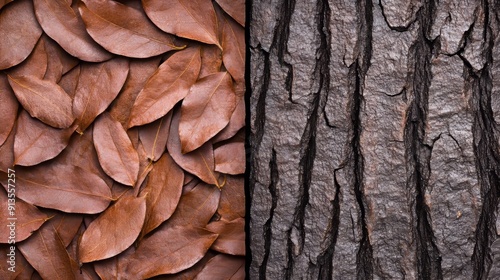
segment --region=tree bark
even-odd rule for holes
[[[500,0],[461,1],[373,0],[336,1],[254,0],[250,4],[250,138],[251,151],[249,184],[250,218],[250,279],[499,279],[500,270],[500,224],[497,220],[498,197],[500,193],[500,151],[499,147],[500,99]]]

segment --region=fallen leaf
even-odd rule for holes
[[[77,65],[79,61],[70,55],[63,49],[54,41],[45,35],[40,38],[45,41],[45,48],[47,52],[48,62],[47,66],[47,70],[43,79],[53,81],[57,83],[59,82],[63,74],[70,70]]]
[[[205,143],[203,146],[192,152],[185,154],[181,153],[181,145],[178,132],[180,115],[179,112],[173,113],[172,121],[169,133],[169,138],[167,142],[167,147],[168,151],[177,164],[183,169],[195,175],[203,181],[209,184],[220,186],[218,181],[219,175],[215,170],[214,156],[212,144],[209,142]]]
[[[131,112],[129,127],[150,123],[160,118],[165,115],[181,100],[189,93],[189,89],[195,83],[199,73],[201,65],[200,48],[188,48],[174,54],[163,63],[160,66],[157,71],[153,74],[137,97]]]
[[[28,262],[33,266],[43,279],[75,279],[69,256],[60,238],[55,230],[50,224],[42,227],[24,242],[19,244],[18,247],[21,252]]]
[[[5,71],[8,75],[13,77],[28,76],[34,76],[42,80],[47,70],[48,62],[48,57],[45,45],[45,41],[42,39],[45,35],[42,35],[36,44],[33,50],[30,54],[24,61],[17,65]]]
[[[72,103],[71,99],[60,86],[53,82],[43,80],[33,76],[26,76],[14,77],[8,76],[9,83],[11,86],[18,100],[22,105],[25,110],[29,112],[31,116],[37,118],[47,124],[56,128],[67,128],[74,122],[74,117],[71,109]]]
[[[126,274],[122,274],[123,270],[126,263],[130,257],[135,251],[135,246],[131,246],[120,254],[114,257],[100,261],[94,262],[94,267],[96,272],[101,280],[106,280],[127,279],[130,275]]]
[[[51,217],[48,222],[52,225],[57,232],[64,246],[68,247],[69,245],[75,237],[76,233],[77,234],[82,223],[83,218],[82,215],[76,214],[66,213],[49,209],[43,209],[44,213],[49,217]]]
[[[146,210],[146,201],[144,197],[125,196],[121,198],[104,212],[95,220],[89,226],[82,236],[79,248],[79,261],[86,263],[109,258],[115,256],[128,248],[136,239],[140,232],[144,222]]]
[[[56,157],[68,144],[75,127],[71,127],[66,129],[59,129],[51,127],[33,118],[31,118],[27,112],[23,110],[19,116],[17,124],[17,127],[14,144],[14,165],[31,166]]]
[[[150,232],[171,217],[178,205],[182,192],[184,177],[184,173],[168,154],[164,154],[154,165],[149,175],[148,181],[141,193],[141,195],[145,195],[147,208],[146,219],[141,235],[143,236]]]
[[[137,152],[134,148],[126,132],[118,121],[114,120],[108,113],[103,113],[95,124],[93,135],[95,147],[98,155],[99,161],[104,171],[112,178],[118,182],[126,185],[133,186],[136,182],[139,170],[139,158]]]
[[[245,1],[243,0],[215,0],[220,7],[235,20],[243,27],[245,26]]]
[[[217,279],[240,280],[245,279],[245,258],[237,258],[223,254],[218,254],[207,262],[207,263],[201,272],[194,279],[198,280],[209,279]]]
[[[245,78],[245,31],[243,27],[239,25],[232,19],[225,15],[223,20],[222,45],[222,57],[224,65],[227,70],[231,75],[236,82],[244,82]]]
[[[73,99],[76,93],[76,90],[80,74],[81,69],[80,65],[78,65],[72,69],[61,77],[60,81],[58,83],[71,98]]]
[[[14,126],[17,117],[19,105],[15,96],[9,84],[6,76],[2,73],[0,73],[0,123],[3,125],[0,125],[0,146],[4,143],[11,132]]]
[[[236,255],[245,256],[245,218],[238,218],[231,221],[227,221],[222,219],[218,221],[212,222],[208,224],[206,228],[211,231],[220,235],[214,243],[211,248],[216,251],[232,255]]]
[[[222,173],[234,175],[241,174],[245,173],[246,162],[245,147],[244,142],[240,141],[233,141],[229,142],[226,142],[222,145],[214,149],[215,166],[215,170]]]
[[[202,228],[161,226],[155,233],[148,237],[144,238],[135,251],[130,257],[124,269],[124,275],[133,275],[138,279],[144,279],[163,274],[173,274],[191,267],[201,260],[217,237],[217,234],[212,233]]]
[[[165,32],[193,40],[209,44],[214,44],[220,47],[217,36],[217,22],[215,12],[211,1],[199,0],[142,0],[143,5],[146,13],[153,23]]]
[[[143,88],[150,76],[157,70],[160,63],[160,57],[154,57],[146,59],[132,59],[130,62],[130,68],[128,76],[124,85],[121,91],[110,107],[110,115],[121,123],[123,127],[128,127],[128,125],[133,105],[139,93]]]
[[[111,200],[111,196],[110,189],[102,179],[94,174],[86,172],[78,166],[57,164],[57,160],[43,163],[33,167],[16,167],[16,196],[29,203],[37,206],[59,210],[63,212],[93,214],[101,212],[106,209]],[[0,173],[0,181],[6,187],[7,181],[6,174]]]
[[[83,0],[79,5],[79,10],[86,27],[88,33],[93,39],[107,50],[113,53],[120,55],[137,58],[145,58],[155,56],[171,50],[176,50],[184,48],[174,45],[174,37],[161,31],[149,21],[143,11],[139,11],[135,9],[113,1],[95,1]]]
[[[20,242],[26,239],[42,226],[49,218],[34,206],[23,201],[15,198],[15,192],[7,192],[3,190],[0,190],[0,203],[4,206],[0,214],[1,219],[6,224],[0,228],[0,243]],[[11,177],[12,180],[8,180],[8,184],[11,184],[12,188],[7,188],[15,191],[16,182],[15,181],[15,177]],[[8,226],[12,223],[14,223],[14,227],[12,228]]]
[[[157,161],[161,157],[165,150],[169,132],[172,114],[170,111],[166,116],[150,124],[148,124],[139,128],[139,134],[140,140],[151,161]]]
[[[26,279],[30,279],[31,276],[34,270],[24,257],[17,249],[16,251],[15,246],[9,244],[0,244],[0,255],[4,257],[7,263],[1,266],[0,267],[0,279],[20,279],[18,280]],[[8,269],[13,266],[15,266],[14,271]],[[14,249],[14,254],[11,250],[11,245]]]
[[[200,79],[208,75],[216,73],[221,71],[222,61],[222,54],[221,49],[214,45],[206,45],[202,44],[201,47],[201,68],[198,79]]]
[[[15,125],[4,142],[0,147],[0,171],[7,173],[8,172],[8,168],[12,168],[14,165],[14,142],[16,131],[16,125]]]
[[[83,133],[88,126],[94,121],[94,119],[106,109],[116,97],[124,84],[128,74],[129,68],[128,59],[117,57],[105,62],[94,64],[82,64],[78,83],[73,103],[73,113],[77,119],[78,131]]]
[[[234,136],[239,130],[245,126],[245,118],[246,114],[245,101],[243,97],[237,96],[237,104],[235,110],[234,110],[229,122],[228,125],[215,136],[213,137],[212,142],[215,143],[228,139]]]
[[[92,39],[86,31],[85,26],[78,13],[77,14],[66,0],[34,0],[35,13],[38,20],[45,33],[55,41],[66,51],[73,56],[85,61],[94,62],[101,62],[110,59],[112,55],[104,49]]]
[[[2,38],[2,42],[0,45],[0,70],[12,67],[20,63],[27,58],[35,46],[42,33],[42,30],[37,21],[33,9],[33,3],[29,0],[17,0],[12,3],[4,7],[0,11],[0,38]]]
[[[203,228],[206,226],[216,211],[220,200],[220,191],[214,187],[206,184],[200,183],[189,192],[183,195],[182,196],[175,212],[166,223],[167,227],[184,226],[189,226]]]
[[[217,211],[223,218],[229,221],[239,218],[245,218],[245,202],[244,179],[242,176],[227,176],[227,180],[223,189],[222,187],[219,205]]]
[[[181,108],[181,115],[179,127],[179,132],[183,154],[190,152],[200,147],[224,128],[228,124],[231,117],[236,106],[236,96],[233,89],[230,75],[226,72],[221,72],[204,77],[199,80],[192,86],[188,95],[184,98]]]
[[[209,250],[200,261],[199,260],[196,264],[189,268],[174,274],[167,274],[159,276],[151,279],[160,280],[191,280],[203,269],[207,262],[211,259],[217,254],[210,250]]]

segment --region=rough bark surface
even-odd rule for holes
[[[249,182],[251,263],[249,270],[251,279],[499,279],[500,269],[500,222],[497,217],[500,189],[500,0],[457,1],[379,0],[328,1],[272,0],[252,0],[250,5],[250,130],[251,162]]]

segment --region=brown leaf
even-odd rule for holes
[[[143,145],[138,140],[137,150],[139,157],[139,173],[137,181],[134,187],[136,196],[139,192],[141,186],[142,186],[146,179],[149,173],[152,169],[153,167],[153,163],[149,158],[147,153],[145,150]],[[132,130],[128,130],[129,133]]]
[[[174,106],[178,102],[184,98],[189,92],[190,87],[194,84],[198,76],[201,67],[200,48],[187,48],[187,49],[176,53],[166,60],[151,77],[145,85],[143,90],[139,94],[132,109],[129,127],[150,123],[167,114]]]
[[[33,232],[40,228],[40,226],[49,219],[45,214],[39,211],[36,207],[21,200],[15,198],[15,192],[7,192],[3,190],[0,190],[0,203],[4,206],[0,214],[1,219],[6,224],[0,228],[0,243],[5,243],[14,244],[11,242],[20,242],[31,236]],[[14,173],[10,173],[11,176],[8,181],[11,186],[10,190],[15,190],[16,183],[15,180]],[[9,226],[13,224],[12,228]]]
[[[221,220],[213,222],[207,225],[207,229],[215,233],[219,234],[217,239],[211,248],[216,251],[232,255],[236,255],[245,256],[245,218],[238,218],[232,221]]]
[[[17,279],[21,280],[24,279],[28,279],[32,274],[34,270],[24,257],[19,252],[14,245],[6,244],[0,244],[0,255],[4,257],[5,261],[4,265],[0,266],[0,279]],[[12,266],[12,270],[8,270],[11,268]]]
[[[17,117],[18,109],[19,105],[15,96],[9,84],[6,76],[2,73],[0,73],[0,123],[3,125],[0,125],[0,146],[4,143],[11,132],[14,126]]]
[[[80,65],[78,65],[72,69],[62,76],[60,81],[58,83],[71,98],[74,98],[80,74],[81,69]]]
[[[88,32],[93,39],[107,50],[116,54],[130,57],[141,58],[145,58],[155,56],[169,51],[183,48],[174,45],[174,37],[161,31],[149,21],[143,11],[139,11],[135,9],[113,1],[96,1],[82,0],[79,6],[79,10]]]
[[[14,143],[16,131],[16,126],[14,126],[14,127],[9,134],[7,138],[4,142],[0,147],[0,171],[7,173],[8,172],[8,168],[10,168],[14,166]]]
[[[187,171],[195,175],[203,181],[209,184],[220,186],[218,180],[219,174],[215,170],[214,157],[212,144],[208,142],[201,147],[194,151],[186,154],[182,154],[180,141],[178,132],[180,115],[177,111],[173,116],[169,134],[169,138],[167,142],[167,147],[168,151],[177,164]]]
[[[37,271],[43,279],[62,279],[66,280],[75,279],[72,268],[70,258],[60,238],[54,228],[50,225],[45,225],[24,242],[18,245],[19,250],[28,261]]]
[[[230,75],[228,73],[221,72],[204,77],[197,81],[191,88],[189,93],[182,102],[179,129],[179,133],[182,146],[182,153],[188,153],[200,147],[219,132],[227,125],[236,106],[236,96],[233,89]]]
[[[212,233],[204,229],[188,227],[178,227],[162,226],[153,234],[142,241],[134,253],[130,257],[124,270],[124,275],[133,275],[138,279],[144,279],[158,275],[176,273],[192,266],[198,262],[203,257],[217,237],[217,234]]]
[[[128,248],[136,239],[140,232],[144,222],[146,210],[146,201],[144,197],[124,196],[92,222],[83,235],[79,247],[79,260],[85,263],[109,258],[115,256]]]
[[[32,51],[36,44],[42,33],[42,30],[37,21],[33,9],[33,3],[29,0],[17,0],[10,4],[0,10],[0,38],[2,38],[2,42],[0,45],[0,70],[8,68],[18,64],[25,60]]]
[[[142,2],[147,15],[155,25],[164,31],[182,37],[210,44],[214,44],[220,47],[217,35],[217,22],[215,12],[213,7],[211,1],[201,0],[143,0]]]
[[[78,131],[83,133],[86,128],[93,122],[95,118],[105,110],[117,96],[127,77],[129,69],[128,60],[124,58],[117,57],[108,61],[96,64],[82,64],[78,83],[73,103],[73,112],[77,120],[79,126]]]
[[[45,41],[45,48],[47,52],[48,60],[47,70],[45,74],[44,79],[53,81],[57,83],[59,82],[63,74],[67,72],[77,65],[79,61],[70,55],[63,49],[54,41],[48,37],[44,35],[41,39]]]
[[[86,31],[85,26],[78,13],[77,14],[66,0],[34,0],[35,13],[39,23],[47,35],[54,40],[71,55],[85,61],[96,62],[100,62],[111,58],[111,54],[105,50],[92,39]]]
[[[0,0],[0,9],[7,4],[13,1],[14,0]]]
[[[21,63],[5,71],[7,74],[13,77],[26,76],[34,76],[42,80],[47,70],[48,62],[48,57],[45,45],[45,41],[42,39],[44,36],[43,34],[38,41],[30,55]]]
[[[220,203],[217,212],[221,215],[223,219],[230,221],[241,217],[241,218],[245,217],[245,201],[244,182],[244,178],[241,176],[227,176],[227,181],[224,187],[221,191]]]
[[[245,153],[245,149],[244,142],[240,141],[232,141],[230,142],[226,142],[222,145],[214,149],[215,166],[215,170],[222,173],[234,175],[241,174],[245,173],[246,160]]]
[[[224,65],[228,72],[229,72],[236,82],[244,82],[245,70],[245,31],[243,27],[239,25],[232,19],[225,15],[223,21],[222,44],[222,57]]]
[[[111,280],[122,279],[126,279],[131,275],[123,274],[124,268],[131,255],[135,252],[135,246],[131,246],[120,254],[114,257],[100,261],[94,262],[94,267],[96,272],[102,280]]]
[[[43,209],[44,213],[48,216],[52,218],[47,222],[52,225],[57,232],[61,240],[65,247],[68,247],[69,245],[75,237],[76,233],[77,234],[83,219],[82,215],[76,214],[71,214],[57,211],[48,209]]]
[[[217,4],[219,4],[222,9],[228,14],[242,26],[244,27],[245,25],[245,1],[243,0],[216,0]]]
[[[8,76],[9,82],[19,102],[21,103],[25,110],[29,112],[31,116],[39,119],[45,123],[56,128],[67,128],[73,123],[74,119],[71,108],[72,104],[72,100],[64,91],[60,86],[53,82],[42,80],[33,76],[26,76],[14,77]]]
[[[139,158],[137,152],[134,148],[126,132],[118,121],[114,120],[108,113],[103,113],[95,123],[93,135],[95,147],[97,152],[100,164],[105,172],[116,181],[126,185],[133,186],[136,182],[139,170]]]
[[[245,279],[245,258],[238,258],[230,256],[223,254],[219,254],[210,260],[199,274],[194,279],[198,280],[207,279],[220,279],[237,280],[241,280]]]
[[[201,260],[191,267],[180,272],[173,274],[169,274],[158,276],[154,278],[150,278],[152,279],[157,280],[192,280],[204,267],[208,261],[216,255],[214,252],[209,250]]]
[[[214,45],[207,45],[203,44],[201,47],[201,68],[200,73],[198,78],[202,78],[208,75],[216,73],[221,71],[222,61],[222,54],[221,49]]]
[[[112,117],[120,122],[124,127],[128,127],[128,125],[133,105],[139,93],[143,88],[150,76],[157,70],[160,63],[160,57],[153,57],[148,59],[132,59],[130,62],[130,68],[128,77],[120,93],[113,103],[110,108],[110,113]]]
[[[144,148],[148,155],[148,158],[153,161],[157,161],[165,151],[168,138],[172,114],[170,111],[166,116],[150,124],[148,124],[139,128],[139,134],[140,140]]]
[[[111,198],[111,194],[109,188],[103,180],[95,174],[89,173],[77,166],[57,164],[57,162],[51,161],[30,168],[22,167],[16,167],[16,195],[21,199],[31,204],[47,208],[55,209],[71,213],[84,213],[91,214],[98,213],[106,209],[110,202]],[[0,173],[0,181],[6,187],[7,181],[6,174]]]
[[[177,165],[168,154],[164,154],[157,163],[154,164],[149,176],[148,182],[143,190],[142,189],[141,195],[145,195],[147,208],[146,220],[142,232],[142,237],[157,227],[166,220],[171,217],[179,202],[182,192],[184,177],[184,172]]]
[[[237,96],[237,104],[235,110],[234,110],[229,122],[228,125],[215,136],[213,138],[211,142],[216,143],[220,141],[226,140],[234,136],[238,131],[245,126],[245,118],[246,114],[245,103],[243,96]]]
[[[183,195],[182,196],[176,210],[169,220],[166,223],[168,227],[181,226],[189,226],[202,228],[206,226],[216,211],[219,203],[220,196],[220,192],[216,187],[201,183],[189,192]]]
[[[15,135],[14,149],[15,165],[30,166],[35,165],[41,162],[54,158],[68,145],[71,135],[75,129],[75,127],[71,127],[66,129],[59,129],[51,127],[33,118],[31,118],[27,112],[23,110],[18,118],[16,136]]]

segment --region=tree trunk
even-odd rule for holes
[[[500,244],[494,243],[497,238],[497,207],[500,188],[500,152],[498,143],[500,116],[500,4],[498,0],[468,1],[367,0],[339,1],[255,0],[250,2],[250,134],[251,156],[249,185],[250,219],[251,279],[500,279]]]

